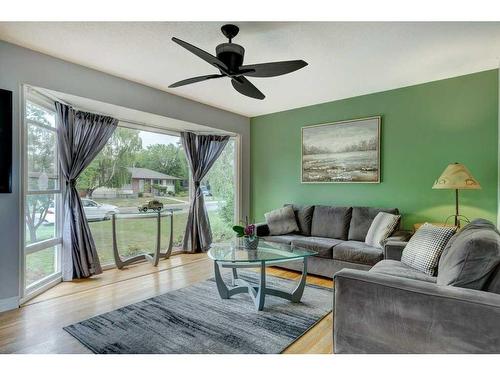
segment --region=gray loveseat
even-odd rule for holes
[[[299,228],[299,232],[284,235],[270,236],[267,224],[257,224],[257,235],[268,241],[295,245],[318,252],[317,256],[311,257],[308,262],[308,273],[332,278],[335,273],[344,268],[349,268],[361,270],[368,270],[384,258],[384,249],[370,246],[364,242],[372,221],[379,212],[398,214],[397,208],[347,207],[339,207],[320,205],[300,206],[292,205],[297,223]],[[406,240],[409,236],[409,232],[397,231],[387,241]],[[301,270],[303,265],[299,262],[289,262],[279,266],[281,267],[296,270]]]
[[[479,218],[465,227],[450,240],[440,259],[436,276],[429,276],[400,263],[401,254],[406,242],[390,242],[386,244],[386,254],[388,258],[378,263],[368,271],[343,269],[335,275],[334,353],[500,353],[500,235],[494,225]]]

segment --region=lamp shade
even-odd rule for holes
[[[452,163],[454,164],[449,164],[443,172],[435,182],[432,188],[435,189],[481,189],[479,182],[475,179],[467,168],[463,164],[457,163]]]

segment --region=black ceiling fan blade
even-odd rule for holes
[[[224,77],[226,75],[219,74],[216,74],[212,75],[207,75],[189,78],[184,80],[179,81],[170,85],[169,88],[173,88],[186,85],[203,81],[211,79]]]
[[[242,76],[232,77],[231,82],[234,88],[240,93],[246,96],[261,100],[265,98],[265,95],[256,88],[249,80]]]
[[[224,63],[216,57],[209,53],[195,46],[188,43],[177,38],[173,37],[172,40],[173,41],[210,64],[223,71],[228,72],[228,68],[225,63]]]
[[[308,65],[305,61],[301,60],[292,60],[288,61],[284,61],[267,63],[248,65],[241,66],[239,70],[250,70],[246,72],[241,73],[246,76],[257,77],[273,77],[293,72],[304,67]]]

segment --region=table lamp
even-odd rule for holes
[[[473,177],[469,170],[462,164],[458,163],[454,163],[448,165],[438,179],[434,182],[433,189],[455,189],[455,215],[451,215],[448,217],[454,216],[455,220],[455,226],[460,227],[460,217],[464,218],[468,221],[467,217],[459,214],[459,202],[458,193],[459,189],[463,189],[472,190],[481,189],[481,187],[477,180]]]

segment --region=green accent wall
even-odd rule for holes
[[[399,207],[403,216],[403,226],[410,229],[415,222],[431,221],[442,222],[454,212],[454,190],[431,190],[432,184],[448,164],[457,161],[465,164],[480,183],[483,190],[460,191],[461,213],[471,218],[483,217],[496,223],[497,212],[498,104],[498,69],[336,101],[251,118],[251,218],[258,222],[263,220],[264,213],[281,206],[285,203],[357,206]],[[381,184],[338,183],[334,184],[302,184],[300,180],[301,162],[301,127],[309,125],[366,117],[382,115],[381,136]]]

